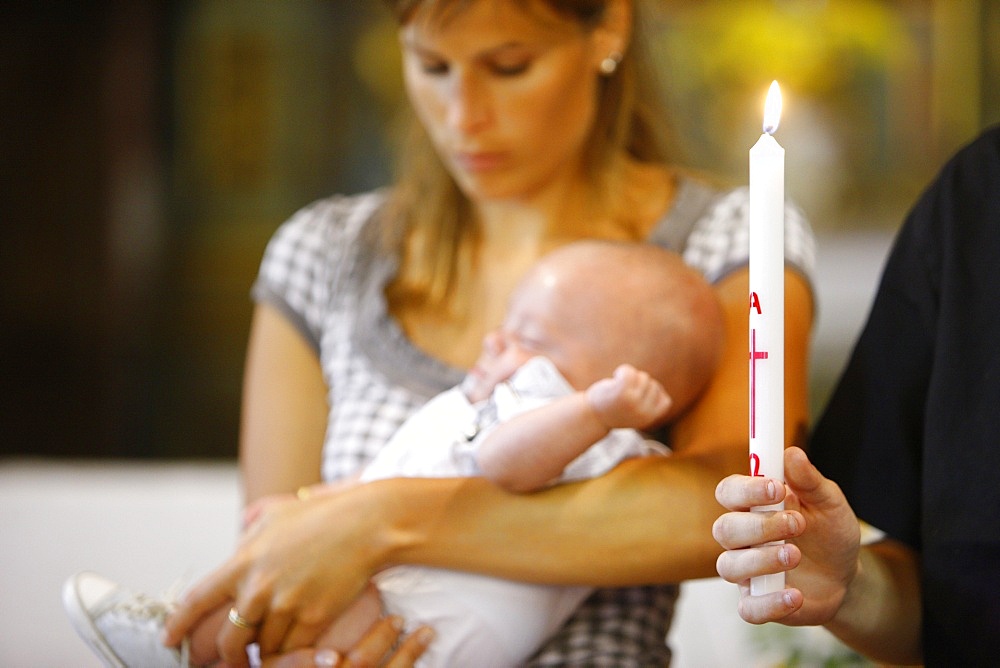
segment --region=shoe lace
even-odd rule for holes
[[[127,597],[120,601],[114,606],[115,610],[126,615],[131,619],[156,622],[163,622],[174,607],[176,597],[173,593],[166,595],[162,600],[142,593],[138,593]],[[185,637],[182,642],[179,649],[180,659],[180,668],[190,668],[190,643],[189,638]]]
[[[140,620],[163,621],[172,608],[172,604],[145,594],[139,593],[127,597],[115,604],[115,610],[125,614],[132,618]]]

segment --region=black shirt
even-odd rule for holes
[[[1000,126],[990,129],[954,157],[918,201],[897,236],[867,322],[838,385],[810,440],[810,456],[825,475],[840,483],[858,516],[921,553],[924,655],[927,666],[1000,666]]]

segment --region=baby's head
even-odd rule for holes
[[[618,364],[629,363],[659,380],[673,399],[670,418],[687,408],[704,388],[715,369],[721,352],[723,329],[721,310],[711,286],[676,254],[650,244],[588,240],[565,245],[544,256],[519,283],[511,298],[502,328],[488,336],[476,371],[482,373],[484,360],[501,374],[508,374],[532,355],[548,356],[575,389],[583,389],[599,379],[610,376]]]

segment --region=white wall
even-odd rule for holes
[[[8,462],[0,464],[0,666],[7,668],[96,667],[101,665],[76,635],[63,612],[60,597],[63,580],[78,570],[95,570],[140,590],[156,593],[166,590],[182,575],[190,580],[206,573],[232,550],[236,534],[239,500],[236,471],[234,465]]]

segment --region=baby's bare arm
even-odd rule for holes
[[[641,428],[650,425],[665,414],[671,402],[661,385],[644,373],[624,365],[616,370],[614,377],[599,381],[585,391],[575,392],[534,410],[528,411],[498,426],[481,444],[476,457],[485,477],[511,491],[524,492],[537,490],[559,476],[563,469],[578,456],[609,433],[612,428],[624,427]]]

